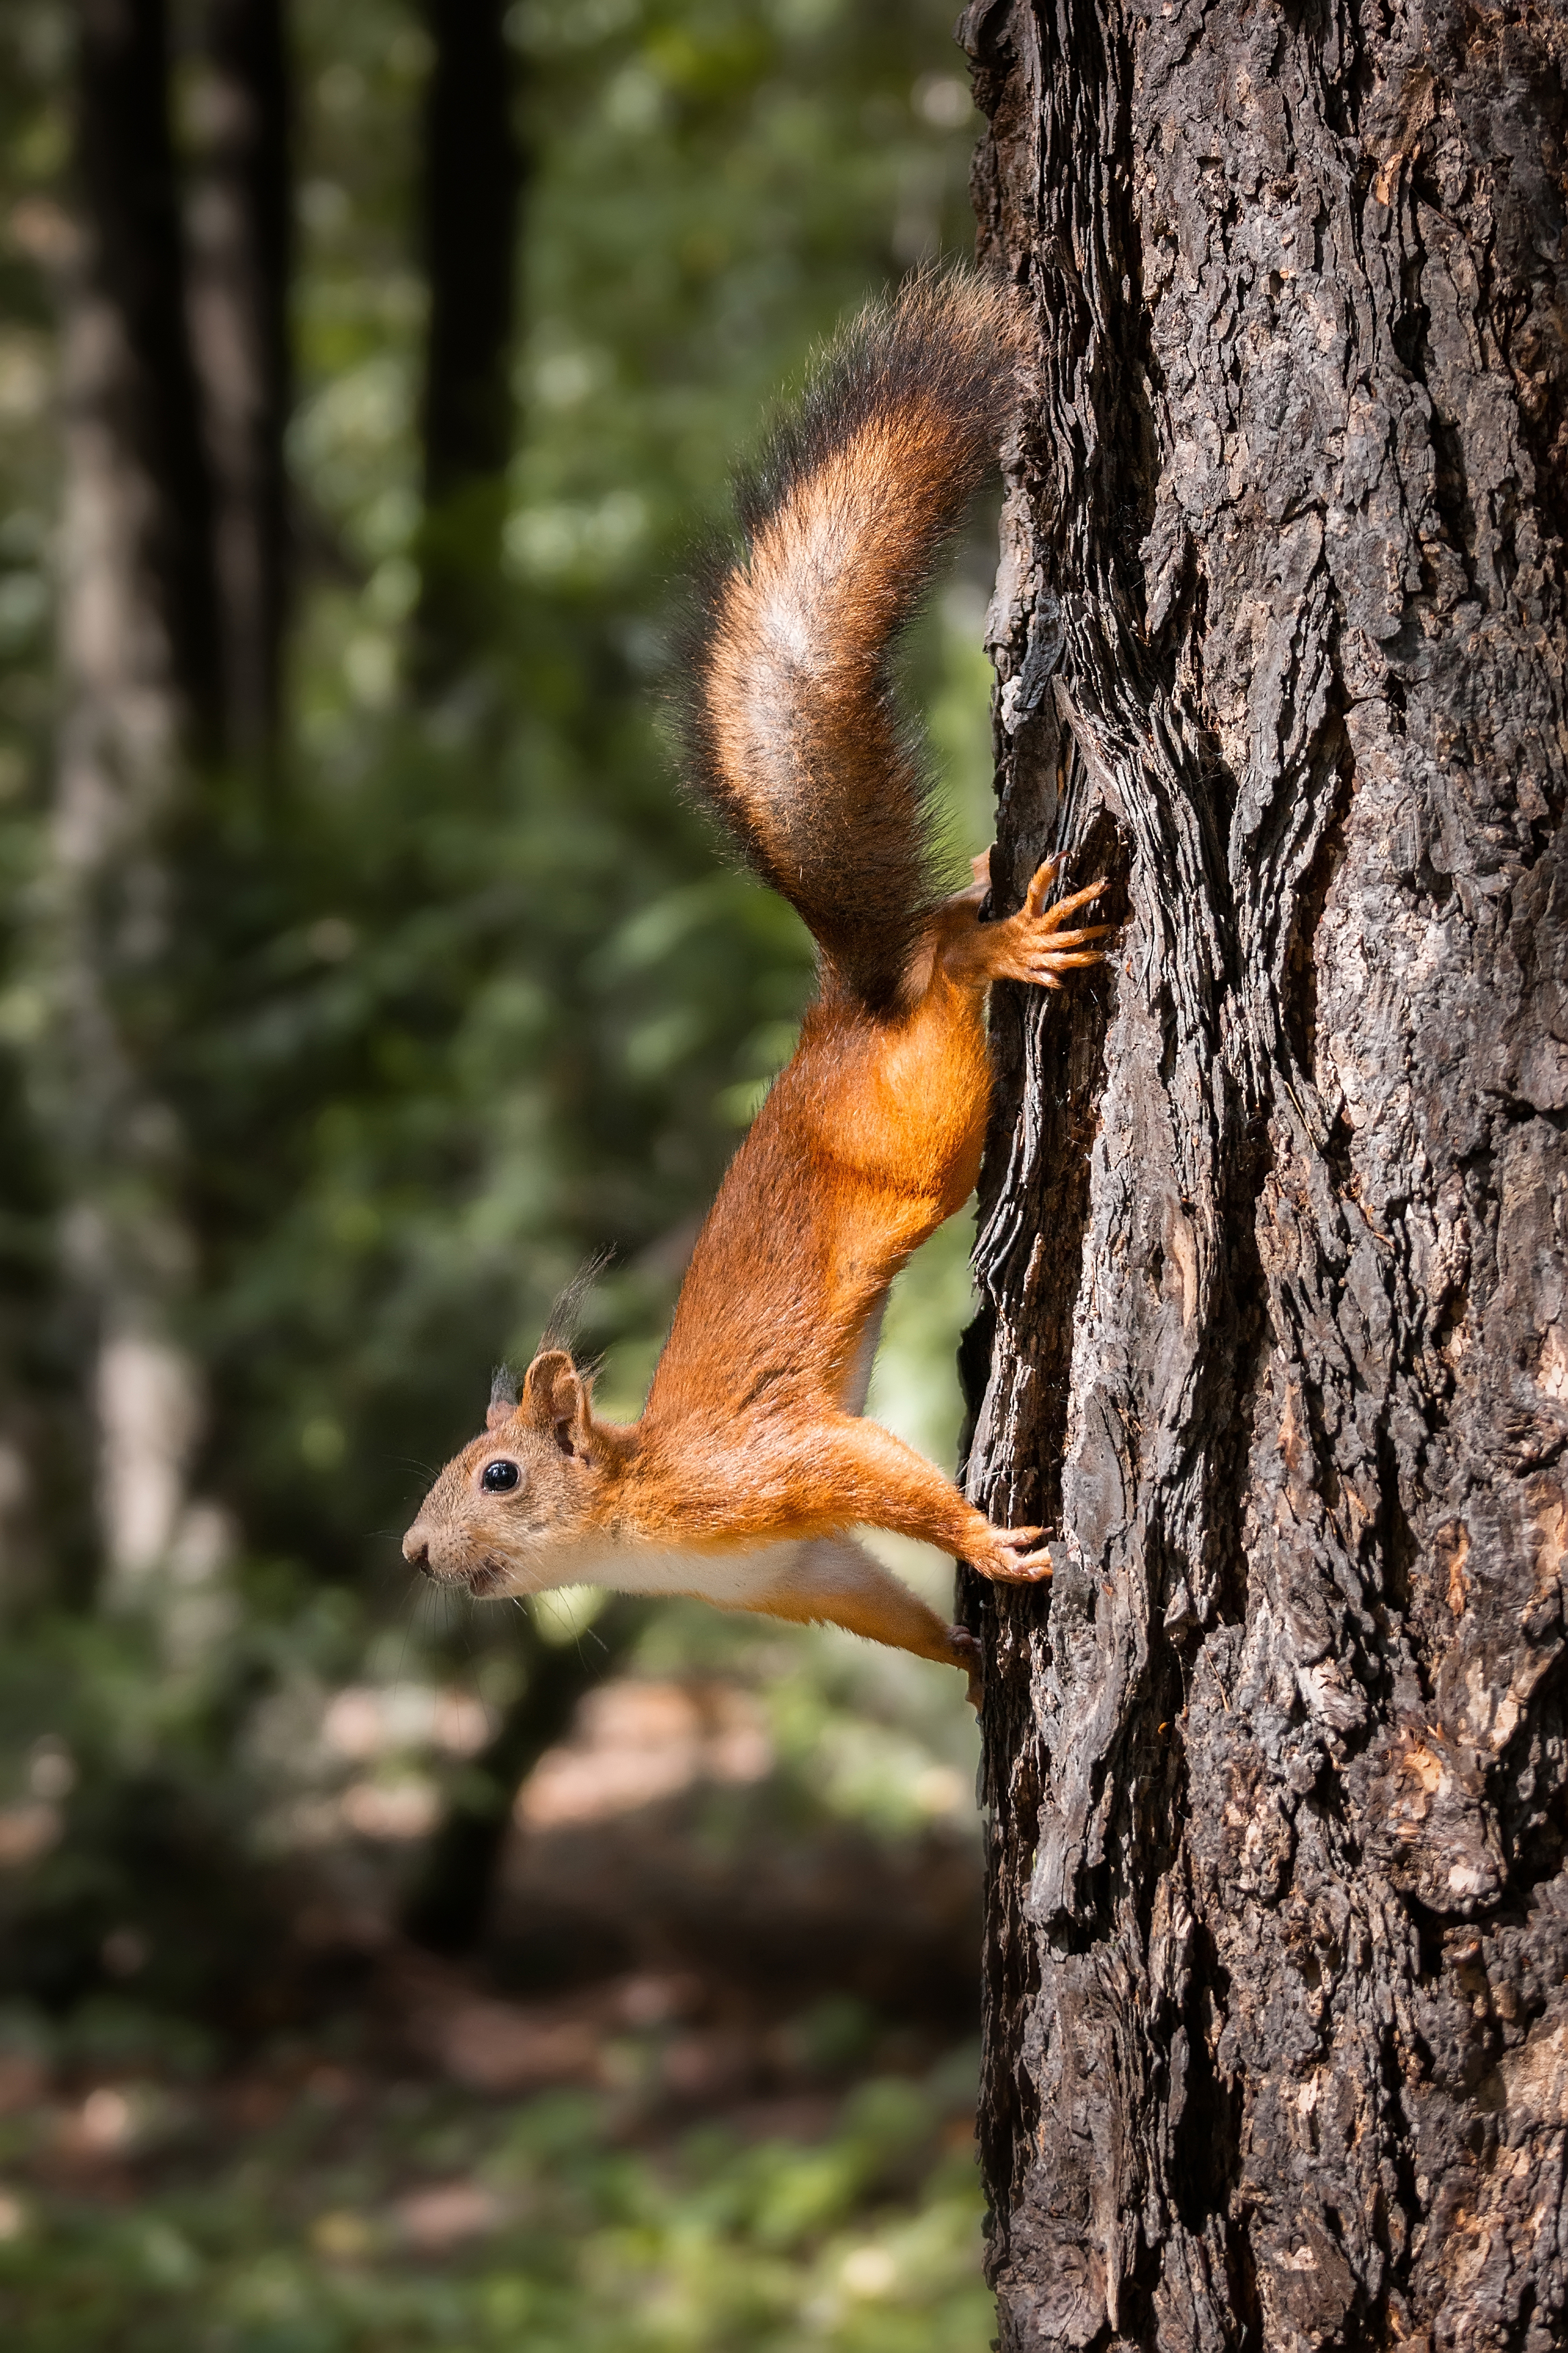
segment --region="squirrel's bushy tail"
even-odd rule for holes
[[[994,461],[1014,395],[1015,331],[1006,293],[984,280],[959,274],[921,277],[842,330],[815,373],[798,413],[784,424],[737,492],[745,551],[710,565],[683,667],[688,781],[726,825],[754,869],[796,907],[819,944],[830,979],[878,1012],[891,1008],[937,894],[927,780],[915,741],[896,708],[889,663],[892,644],[927,585],[935,555]]]

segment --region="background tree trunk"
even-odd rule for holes
[[[198,1576],[214,1550],[216,1522],[189,1513],[188,1478],[202,1413],[197,1372],[177,1328],[193,1253],[179,1201],[180,1137],[154,1075],[173,908],[165,848],[189,759],[211,751],[222,729],[223,669],[200,406],[188,337],[178,187],[168,115],[168,30],[162,0],[79,0],[75,101],[75,154],[80,233],[61,264],[64,489],[59,594],[63,691],[54,824],[52,982],[58,1007],[55,1052],[47,1059],[52,1132],[68,1201],[66,1248],[93,1334],[93,1392],[100,1446],[100,1520],[111,1593],[135,1595],[184,1539]]]
[[[245,757],[264,759],[273,745],[279,713],[281,651],[287,593],[288,501],[283,445],[291,385],[288,311],[291,248],[289,77],[281,0],[208,0],[200,94],[203,150],[192,214],[192,327],[202,385],[215,505],[215,565],[221,601],[227,744]]]
[[[416,681],[426,693],[439,693],[471,669],[491,632],[496,597],[506,470],[511,453],[513,408],[510,381],[522,165],[513,119],[513,54],[505,35],[506,0],[427,0],[427,21],[435,48],[425,104],[423,221],[429,305],[422,417],[425,503],[413,655]]]
[[[977,0],[963,24],[991,128],[977,171],[983,248],[1025,288],[1039,326],[1038,394],[1013,466],[996,607],[1004,904],[1049,845],[1125,882],[1126,930],[1105,973],[1072,996],[997,1007],[1002,1100],[984,1190],[970,1489],[1001,1518],[1058,1525],[1051,1586],[969,1595],[990,1654],[984,1724],[992,1845],[984,2135],[1003,2348],[1553,2347],[1567,2330],[1568,1744],[1563,1604],[1568,1399],[1565,918],[1563,150],[1568,21],[1557,9],[1436,0],[1321,5]]]
[[[523,1688],[503,1714],[491,1739],[466,1770],[427,1845],[402,1919],[405,1934],[432,1951],[453,1955],[467,1953],[479,1943],[488,1922],[518,1793],[545,1753],[567,1734],[579,1702],[620,1665],[647,1623],[647,1605],[625,1596],[615,1596],[575,1641],[552,1646],[543,1640],[532,1617],[521,1616],[517,1638],[526,1673]]]
[[[517,76],[505,28],[506,0],[427,0],[426,20],[435,46],[424,111],[423,227],[429,306],[421,419],[425,501],[411,667],[417,691],[433,701],[470,677],[493,645],[500,582],[500,533],[517,411],[510,383],[524,159],[514,120]],[[479,1942],[490,1909],[517,1792],[546,1748],[563,1733],[581,1697],[616,1670],[640,1629],[644,1612],[623,1598],[610,1603],[582,1642],[552,1647],[529,1624],[521,1637],[527,1680],[500,1719],[491,1742],[458,1784],[429,1842],[404,1913],[405,1933],[431,1949],[457,1955]]]

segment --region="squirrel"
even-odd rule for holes
[[[992,1090],[984,1008],[998,978],[1060,988],[1068,970],[1100,960],[1091,942],[1110,926],[1071,923],[1104,886],[1098,881],[1047,906],[1060,860],[1041,864],[1016,914],[983,923],[989,854],[973,861],[971,887],[941,896],[927,783],[891,691],[890,651],[973,494],[994,461],[1014,402],[1018,336],[1007,295],[985,280],[957,274],[918,279],[844,331],[738,497],[745,549],[711,565],[683,665],[688,778],[755,871],[795,907],[816,940],[820,982],[795,1049],[731,1162],[695,1246],[640,1419],[620,1426],[595,1413],[590,1378],[547,1334],[521,1386],[497,1375],[485,1428],[437,1477],[403,1543],[405,1557],[432,1577],[480,1597],[519,1596],[584,1581],[640,1594],[683,1594],[794,1621],[825,1621],[963,1671],[977,1701],[980,1651],[851,1538],[856,1525],[881,1527],[935,1546],[994,1580],[1030,1580],[1051,1574],[1040,1527],[997,1528],[935,1467],[862,1412],[888,1286],[915,1250],[966,1201],[978,1176]]]

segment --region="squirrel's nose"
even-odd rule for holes
[[[416,1522],[404,1537],[402,1548],[405,1558],[426,1575],[430,1574],[428,1543]]]

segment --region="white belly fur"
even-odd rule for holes
[[[592,1541],[552,1551],[540,1559],[540,1573],[521,1569],[514,1590],[541,1592],[585,1584],[635,1595],[693,1597],[731,1609],[746,1609],[786,1580],[812,1539],[795,1539],[750,1549],[712,1553]]]

